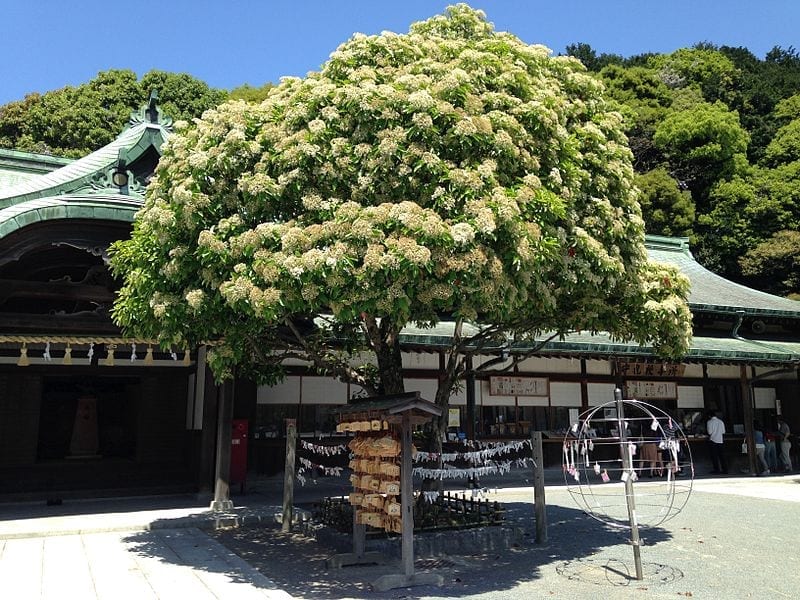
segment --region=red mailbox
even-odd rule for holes
[[[230,478],[230,485],[238,483],[240,486],[240,492],[244,493],[246,481],[247,467],[248,421],[244,419],[233,419],[232,424],[231,453]]]

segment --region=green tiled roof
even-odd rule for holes
[[[685,360],[709,361],[729,363],[794,364],[800,363],[800,343],[746,340],[742,338],[724,337],[694,337]],[[614,340],[608,333],[575,333],[566,335],[563,339],[548,341],[536,354],[551,357],[592,357],[601,358],[629,356],[657,358],[652,348],[633,343]],[[454,322],[441,322],[435,328],[405,327],[400,334],[401,343],[407,347],[433,351],[450,347]],[[539,344],[535,341],[512,345],[509,351],[526,351]]]
[[[800,318],[800,302],[776,296],[746,287],[728,280],[708,270],[696,261],[689,250],[688,238],[669,238],[657,236],[648,236],[646,244],[649,256],[653,260],[674,265],[691,280],[691,290],[689,300],[690,308],[694,311],[706,311],[730,313],[741,310],[750,315]]]
[[[96,219],[132,222],[136,213],[141,206],[141,200],[123,195],[104,196],[98,195],[75,196],[70,195],[32,200],[0,209],[0,239],[23,227],[36,222],[58,219]]]
[[[69,164],[75,160],[65,158],[0,148],[0,189],[10,187],[36,178],[43,174],[53,171]]]
[[[39,198],[58,196],[89,186],[94,177],[113,168],[119,157],[120,151],[139,154],[151,145],[160,146],[164,139],[164,131],[160,126],[148,123],[140,123],[124,131],[117,139],[100,149],[57,170],[7,188],[0,188],[0,209],[16,204]]]

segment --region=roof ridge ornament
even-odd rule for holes
[[[147,104],[141,106],[138,110],[131,113],[128,125],[132,127],[141,124],[156,125],[166,130],[171,132],[173,120],[171,117],[164,115],[158,104],[158,93],[154,88],[150,93]]]

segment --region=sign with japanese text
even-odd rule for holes
[[[549,396],[549,380],[545,378],[518,376],[490,376],[490,395],[497,396],[536,396],[545,397]]]
[[[449,408],[448,415],[448,427],[460,427],[461,424],[460,419],[460,408]]]
[[[653,362],[649,362],[630,360],[614,360],[615,373],[624,377],[683,377],[686,366],[679,363]]]
[[[641,400],[654,399],[677,399],[677,383],[668,381],[647,381],[633,380],[625,382],[626,390],[626,397],[629,399],[637,399]]]

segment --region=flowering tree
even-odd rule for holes
[[[618,115],[606,105],[601,84],[572,57],[551,57],[548,49],[523,43],[511,34],[495,32],[482,13],[460,4],[427,21],[413,24],[408,34],[356,35],[337,49],[318,73],[283,80],[259,106],[237,101],[221,105],[170,138],[130,239],[114,245],[111,267],[125,279],[113,316],[128,332],[159,339],[163,345],[184,347],[212,340],[209,361],[218,378],[229,376],[233,365],[263,381],[280,376],[280,364],[289,357],[305,359],[321,371],[358,384],[374,394],[403,392],[399,332],[408,323],[432,325],[445,318],[455,324],[436,400],[445,406],[454,385],[465,372],[465,355],[509,345],[512,361],[521,359],[548,338],[576,330],[607,331],[617,338],[651,344],[664,355],[679,356],[687,349],[691,319],[685,300],[689,283],[671,267],[647,263],[643,224],[633,185],[631,158]],[[375,363],[357,364],[352,353],[374,351]]]

